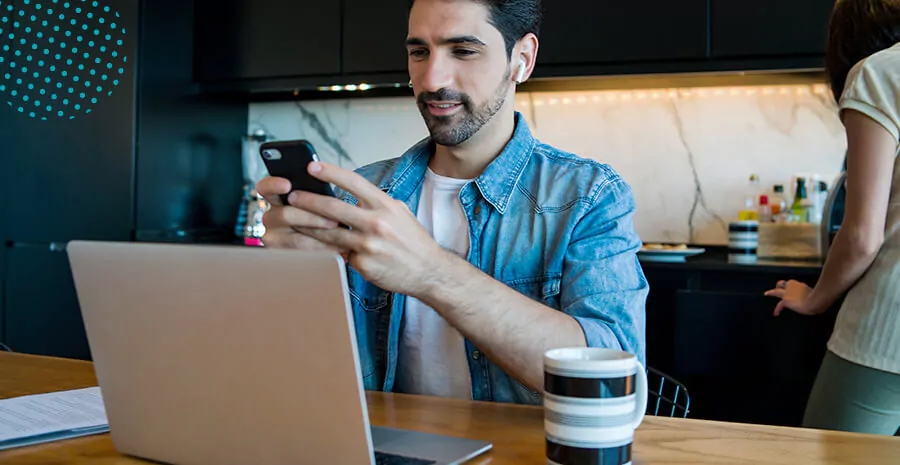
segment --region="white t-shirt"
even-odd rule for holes
[[[471,399],[471,381],[463,336],[434,310],[415,298],[408,297],[399,347],[399,360],[397,378],[398,392],[423,395],[467,399]],[[417,212],[418,220],[440,245],[465,259],[469,250],[468,224],[458,197],[460,190],[469,180],[449,178],[438,175],[428,168],[422,189]]]
[[[857,364],[900,375],[900,156],[895,161],[885,228],[884,243],[872,265],[849,292],[839,313],[828,347],[834,354]],[[862,61],[850,71],[840,105],[841,110],[856,110],[878,122],[898,141],[898,154],[900,154],[900,43]]]

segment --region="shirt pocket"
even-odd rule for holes
[[[351,268],[348,268],[348,277],[349,291],[352,301],[354,307],[357,307],[366,312],[378,312],[387,307],[391,300],[391,292],[382,289],[367,281],[358,272]]]
[[[560,309],[560,304],[559,299],[562,273],[548,273],[539,276],[520,278],[503,281],[507,286],[536,301],[544,304],[552,308]]]

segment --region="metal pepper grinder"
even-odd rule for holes
[[[265,232],[265,228],[262,222],[262,216],[271,207],[256,191],[255,186],[261,176],[265,175],[264,170],[260,170],[261,162],[258,158],[258,149],[261,144],[274,139],[263,129],[258,129],[251,134],[244,137],[243,164],[244,185],[243,196],[238,215],[235,232],[245,245],[256,246],[262,246],[261,239]]]
[[[262,220],[265,212],[269,210],[270,204],[254,189],[249,190],[247,197],[245,200],[246,208],[246,217],[243,229],[243,237],[244,245],[253,246],[262,246],[262,238],[265,233],[265,227]]]

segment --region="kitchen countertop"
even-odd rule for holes
[[[697,271],[757,272],[761,273],[818,274],[822,271],[822,264],[817,261],[802,261],[758,259],[756,263],[744,264],[729,262],[728,257],[727,247],[695,245],[690,248],[703,248],[707,250],[702,254],[687,258],[685,262],[677,263],[658,262],[641,259],[641,263],[643,268]]]

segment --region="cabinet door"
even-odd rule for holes
[[[827,341],[832,331],[838,308],[834,307],[824,314],[808,318],[788,311],[776,319],[771,315],[776,302],[759,294],[678,291],[676,295],[674,323],[673,377],[685,383],[692,397],[692,417],[711,420],[791,426],[800,426],[808,396],[824,355]]]
[[[197,0],[195,13],[196,29],[195,60],[195,77],[201,81],[268,78],[324,74],[331,75],[340,73],[341,1],[255,0]]]
[[[711,46],[712,56],[717,58],[728,57],[777,56],[800,55],[821,55],[825,50],[829,17],[834,5],[834,0],[761,0],[750,2],[737,2],[733,0],[711,0]]]
[[[668,60],[702,58],[706,56],[707,36],[707,0],[649,0],[627,1],[597,0],[553,0],[544,3],[544,21],[540,35],[539,63],[552,64],[571,64],[621,62],[644,60]]]
[[[6,343],[17,352],[70,358],[89,359],[90,354],[72,277],[66,254],[36,247],[17,247],[9,250],[7,264],[8,274],[5,299],[6,315]]]
[[[408,29],[408,19],[409,3],[405,1],[389,0],[345,0],[343,23],[343,73],[407,72],[407,58],[405,45]]]
[[[241,135],[247,132],[247,103],[241,100],[203,95],[192,95],[193,67],[194,8],[190,2],[150,2],[142,9],[142,63],[140,74],[139,116],[136,189],[135,208],[136,240],[186,240],[212,236],[234,238],[234,226],[242,194]]]
[[[6,245],[7,237],[8,210],[10,195],[8,188],[10,181],[10,174],[8,169],[3,168],[8,162],[10,155],[7,150],[0,148],[0,343],[4,337],[3,327],[4,323],[4,312],[3,297],[5,274]],[[10,42],[7,32],[10,14],[5,7],[0,9],[0,57],[5,65],[13,54],[9,46]],[[0,92],[0,137],[5,135],[2,127],[9,123],[9,119],[12,115],[6,108],[6,89],[7,82],[0,82],[3,86]],[[4,139],[0,139],[0,144],[4,143]],[[17,2],[11,2],[12,6]]]
[[[5,205],[5,240],[20,242],[40,242],[63,241],[74,238],[128,240],[132,227],[132,170],[134,143],[134,96],[138,38],[138,1],[111,1],[95,7],[89,2],[76,14],[73,6],[46,2],[43,10],[34,2],[18,2],[16,8],[26,16],[45,18],[47,25],[42,27],[35,20],[31,34],[11,42],[11,48],[4,60],[10,64],[0,79],[0,127],[0,169],[3,173],[2,201]],[[61,25],[69,35],[53,30]],[[46,15],[52,5],[54,14]]]

